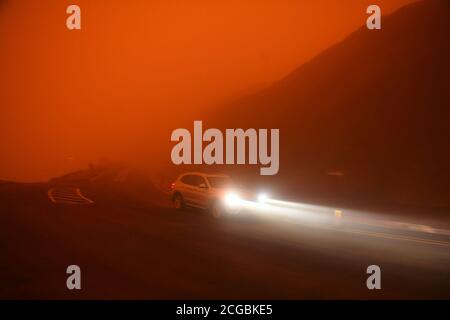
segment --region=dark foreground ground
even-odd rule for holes
[[[359,229],[348,230],[332,224],[318,228],[271,218],[239,218],[215,220],[197,211],[177,212],[165,206],[138,206],[106,197],[91,191],[88,195],[96,203],[83,205],[57,204],[51,202],[47,194],[51,184],[17,184],[1,183],[0,191],[0,299],[30,298],[35,299],[59,298],[66,299],[96,298],[107,299],[168,299],[182,298],[221,299],[258,299],[262,298],[289,299],[342,298],[450,298],[450,243],[442,236],[435,240],[433,235],[383,233],[379,230],[366,231]],[[82,272],[82,291],[69,291],[66,287],[66,267],[73,264],[80,265]],[[382,269],[381,290],[368,290],[366,286],[366,268],[374,263]]]

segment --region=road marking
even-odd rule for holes
[[[47,193],[50,200],[54,203],[56,202],[56,201],[53,196],[52,191],[53,193],[54,188],[50,188]]]
[[[47,193],[49,198],[51,202],[55,203],[72,204],[90,204],[95,202],[93,201],[82,194],[79,188],[73,187],[54,187],[49,189]]]
[[[76,188],[76,191],[77,195],[89,203],[93,203],[93,201],[89,199],[82,194],[81,193],[80,189],[78,188]]]
[[[342,210],[335,210],[334,213],[335,217],[338,218],[342,218]]]

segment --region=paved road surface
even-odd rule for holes
[[[47,184],[0,184],[0,298],[59,298],[63,299],[82,298],[195,298],[376,298],[450,298],[450,246],[446,238],[374,229],[349,229],[332,223],[311,225],[268,218],[239,218],[216,220],[198,211],[178,212],[166,207],[128,203],[81,190],[83,195],[95,203],[73,204],[54,203],[49,200],[48,191],[55,186]],[[80,265],[82,272],[82,291],[70,291],[66,289],[66,267],[72,264]],[[366,287],[366,267],[373,264],[380,265],[382,272],[382,291],[369,291]]]

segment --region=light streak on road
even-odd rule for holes
[[[380,215],[348,209],[338,209],[330,207],[270,199],[265,199],[264,203],[249,201],[242,201],[244,211],[261,216],[317,228],[349,233],[365,236],[392,240],[416,242],[429,245],[450,246],[450,242],[442,239],[450,236],[450,230],[443,228],[436,228],[431,226],[403,221],[387,220]],[[429,237],[441,237],[435,240]]]

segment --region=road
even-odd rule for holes
[[[357,298],[362,299],[423,298],[450,298],[450,244],[446,237],[368,228],[348,228],[338,223],[310,224],[279,219],[274,215],[236,217],[217,220],[197,210],[178,212],[164,205],[137,205],[106,196],[99,191],[81,189],[80,195],[89,200],[82,203],[56,203],[49,200],[49,190],[58,186],[47,184],[24,184],[2,183],[0,187],[0,298],[59,299],[291,299]],[[82,290],[70,290],[66,289],[66,267],[74,264],[81,267]],[[368,290],[366,286],[366,267],[377,264],[381,269],[381,290]]]

